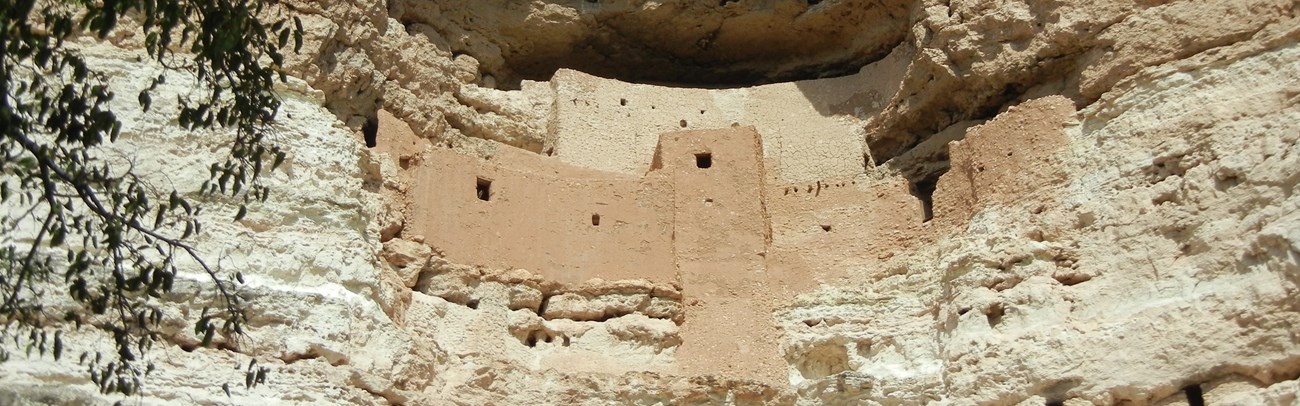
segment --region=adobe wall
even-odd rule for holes
[[[848,178],[832,178],[811,182],[767,185],[767,204],[773,238],[768,259],[769,272],[781,276],[791,290],[800,291],[813,288],[834,278],[845,276],[847,271],[885,259],[901,246],[909,243],[925,225],[920,201],[909,193],[908,183],[901,179],[872,180],[867,175]]]
[[[408,218],[407,233],[425,236],[426,242],[452,262],[500,268],[523,268],[563,283],[579,283],[592,278],[617,279],[646,279],[657,282],[676,281],[671,243],[672,209],[669,185],[662,179],[637,177],[573,167],[542,156],[503,146],[487,159],[436,148],[418,170],[410,197],[412,214]],[[479,181],[490,182],[487,200],[479,199]]]
[[[487,158],[465,155],[447,150],[434,150],[416,175],[409,228],[450,261],[499,268],[525,268],[562,283],[578,284],[597,277],[606,280],[643,279],[680,284],[689,306],[680,329],[681,343],[676,352],[682,374],[720,374],[774,383],[786,380],[779,337],[769,318],[780,304],[796,295],[882,258],[923,224],[920,203],[909,194],[906,181],[871,181],[859,168],[855,176],[826,178],[804,183],[777,182],[768,170],[782,161],[767,153],[766,138],[751,126],[705,130],[672,131],[661,134],[646,162],[648,171],[642,176],[578,168],[556,159],[504,146]]]
[[[682,371],[689,374],[720,374],[739,378],[778,382],[784,378],[778,335],[771,328],[769,316],[774,304],[765,262],[771,237],[764,194],[765,166],[762,139],[752,126],[711,130],[663,133],[653,158],[652,175],[669,177],[673,183],[674,225],[674,243],[678,271],[684,294],[695,300],[681,329],[682,343],[677,352]]]
[[[888,94],[869,71],[838,78],[774,84],[736,89],[687,89],[628,83],[561,69],[551,80],[556,99],[546,150],[564,162],[579,166],[628,174],[642,174],[647,170],[660,134],[673,131],[726,128],[752,125],[762,137],[763,155],[770,162],[769,175],[782,182],[802,182],[835,177],[850,177],[862,172],[864,168],[862,124],[854,117],[865,117],[872,109],[863,107],[883,104],[882,94]]]
[[[1036,190],[1042,190],[1052,185],[1064,183],[1066,176],[1062,169],[1053,164],[1054,155],[1069,143],[1063,129],[1075,123],[1073,103],[1061,96],[1051,96],[1026,102],[983,124],[970,128],[962,140],[950,143],[951,169],[939,178],[934,196],[934,213],[936,221],[945,224],[964,224],[979,207],[1000,204],[1009,204],[1022,199]],[[1053,197],[1044,197],[1049,203]]]

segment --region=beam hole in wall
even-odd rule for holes
[[[489,201],[491,196],[491,180],[486,179],[479,177],[481,178],[477,178],[476,185],[476,195],[479,200],[485,201]]]
[[[620,101],[620,106],[627,106],[628,102],[629,101],[625,98],[621,98]]]
[[[832,225],[828,224],[821,224],[820,227],[824,232],[830,232],[832,229]]]
[[[679,121],[679,125],[681,128],[685,128],[688,126],[688,122],[684,119]]]
[[[1184,392],[1188,402],[1189,406],[1205,406],[1205,402],[1202,388],[1198,383],[1184,388]]]
[[[711,153],[697,153],[695,155],[697,168],[703,169],[711,167],[713,162]]]
[[[1045,402],[1044,406],[1064,406],[1064,401],[1060,400],[1050,399]]]
[[[365,144],[369,148],[373,148],[377,146],[378,117],[368,117],[362,127],[362,132]]]
[[[601,216],[598,214],[592,214],[591,219],[591,224],[594,226],[599,226],[600,224]]]

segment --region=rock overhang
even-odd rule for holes
[[[675,86],[721,88],[837,76],[854,73],[867,64],[881,58],[905,39],[913,2],[897,0],[723,0],[719,2],[684,0],[556,0],[523,4],[497,1],[454,1],[398,0],[390,9],[390,15],[407,26],[423,25],[460,34],[460,40],[447,44],[452,52],[473,57],[499,88],[517,88],[520,80],[548,80],[559,68],[571,68],[599,76],[634,82]]]

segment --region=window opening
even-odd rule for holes
[[[710,168],[712,165],[712,158],[711,153],[699,153],[695,155],[697,168]]]
[[[491,196],[491,185],[492,181],[487,179],[481,178],[477,178],[476,187],[476,195],[479,200],[485,201],[489,201]]]

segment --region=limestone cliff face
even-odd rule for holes
[[[168,301],[176,332],[151,355],[160,368],[133,402],[160,404],[844,404],[1070,405],[1296,404],[1300,382],[1300,167],[1300,26],[1293,1],[1183,0],[1153,2],[901,1],[740,1],[323,2],[292,0],[310,31],[305,52],[294,59],[277,139],[291,155],[268,180],[277,192],[241,222],[230,223],[227,202],[210,202],[200,249],[223,269],[243,271],[254,327],[246,340],[198,350],[185,324],[210,298],[198,296],[197,274]],[[133,102],[119,101],[125,127],[114,153],[183,191],[207,179],[202,164],[177,170],[175,162],[208,161],[222,150],[210,137],[182,133],[165,116],[140,114]],[[76,363],[30,357],[0,363],[0,403],[106,403]],[[711,144],[662,144],[661,134],[735,134],[753,126],[753,178],[727,180],[738,192],[715,193],[710,178],[655,178],[678,165],[728,165],[726,150]],[[123,95],[144,87],[135,37],[84,48]],[[266,385],[244,390],[242,368],[253,358],[273,371]],[[70,344],[84,349],[107,345],[104,333],[82,329]],[[526,220],[528,240],[497,230],[457,231],[475,224],[509,227]],[[653,228],[611,213],[656,213]],[[428,207],[453,208],[466,225],[434,216]],[[620,239],[570,242],[612,227]],[[377,128],[374,148],[365,148],[363,127]],[[537,211],[518,218],[491,210],[516,208]],[[577,206],[603,198],[627,206]],[[696,206],[731,211],[705,217]],[[163,92],[185,91],[180,77]],[[817,72],[856,75],[819,79]],[[724,241],[743,230],[749,240]]]

